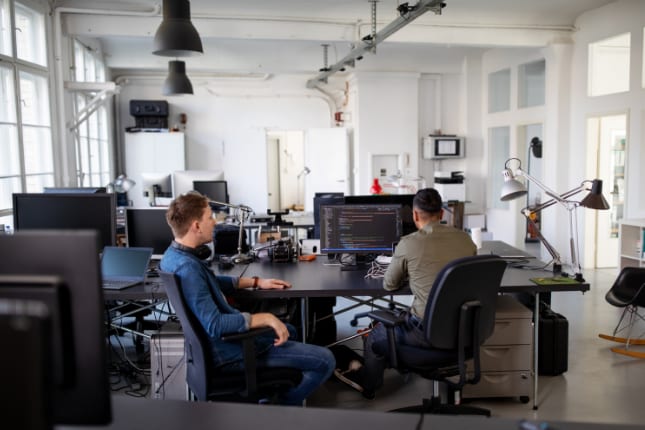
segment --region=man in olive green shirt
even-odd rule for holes
[[[431,187],[418,191],[413,200],[413,218],[418,231],[402,237],[396,248],[391,262],[384,277],[384,288],[389,291],[396,290],[402,287],[407,278],[414,297],[408,317],[408,323],[396,327],[396,343],[421,346],[426,345],[422,329],[422,323],[428,296],[436,276],[445,265],[455,259],[475,255],[476,247],[468,234],[461,230],[440,223],[443,215],[442,200],[438,192]],[[372,349],[372,344],[387,340],[386,330],[381,324],[377,324],[370,333],[365,343],[364,357],[365,363],[359,370],[335,375],[362,393],[366,398],[373,398],[375,390],[381,386],[386,362],[385,358],[376,354]]]

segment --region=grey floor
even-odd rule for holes
[[[469,404],[489,408],[495,417],[518,418],[542,420],[637,424],[645,424],[645,408],[642,401],[645,388],[645,361],[615,354],[609,348],[616,345],[598,337],[599,333],[611,333],[620,316],[620,310],[608,304],[604,297],[616,277],[617,269],[585,270],[584,274],[592,289],[586,293],[558,293],[552,295],[552,309],[566,316],[569,322],[569,352],[568,371],[559,376],[539,376],[538,410],[533,410],[533,398],[529,404],[522,404],[518,398],[506,398],[469,400]],[[418,404],[423,397],[427,397],[431,387],[430,382],[418,377],[404,377],[395,371],[387,370],[384,386],[373,400],[364,399],[360,394],[337,382],[329,382],[308,399],[308,406],[376,410],[386,411],[403,406]],[[338,330],[340,336],[354,333],[356,329],[349,325],[350,316],[338,316]],[[359,341],[350,345],[357,348],[362,345]]]
[[[642,399],[645,388],[645,361],[616,354],[609,349],[615,345],[599,338],[598,333],[610,334],[619,318],[621,310],[609,305],[604,298],[618,272],[618,269],[585,270],[584,274],[591,287],[588,293],[557,293],[552,295],[552,309],[566,316],[569,322],[569,332],[568,371],[559,376],[539,376],[538,410],[533,410],[532,401],[527,404],[521,403],[518,398],[505,398],[468,400],[469,404],[490,408],[494,417],[522,418],[551,421],[567,421],[633,424],[639,425],[645,423],[645,407]],[[427,397],[431,388],[431,382],[412,376],[405,377],[389,369],[385,376],[385,384],[373,400],[364,399],[361,394],[336,381],[329,381],[308,399],[307,407],[359,409],[386,411],[404,406],[418,404],[423,397]],[[149,398],[150,392],[145,383],[147,372],[143,371],[126,379],[114,371],[113,388],[116,392]],[[337,317],[338,333],[339,337],[355,334],[357,329],[364,327],[367,321],[363,319],[356,328],[349,325],[349,320],[357,310]],[[363,343],[359,338],[347,344],[359,350]],[[144,383],[135,387],[127,380],[139,380]],[[338,307],[344,305],[343,300],[339,298]],[[121,345],[113,345],[113,349],[119,350]],[[637,347],[641,350],[645,352],[645,346]]]

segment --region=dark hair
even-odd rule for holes
[[[433,188],[426,188],[418,191],[415,196],[413,200],[413,207],[418,210],[431,214],[439,213],[442,209],[442,200],[440,194]]]
[[[180,195],[171,202],[166,213],[166,220],[176,238],[182,238],[188,231],[191,223],[202,218],[205,208],[209,207],[208,198],[199,193],[193,191],[188,193]]]

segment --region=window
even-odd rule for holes
[[[45,13],[27,6],[21,2],[9,0],[0,0],[0,55],[4,55],[0,64],[0,147],[2,151],[0,158],[0,224],[11,224],[12,193],[21,192],[40,192],[44,186],[54,185],[54,162],[49,91],[45,31]]]
[[[506,111],[510,110],[510,89],[511,73],[510,69],[505,69],[489,74],[488,82],[488,112],[491,113]]]
[[[545,60],[541,60],[520,65],[518,71],[518,108],[524,108],[545,105]]]
[[[79,186],[104,186],[110,182],[112,177],[111,171],[110,144],[108,129],[108,110],[102,100],[96,105],[98,91],[76,92],[74,96],[74,106],[76,117],[86,110],[89,114],[84,120],[79,123],[74,131],[76,140],[76,160]],[[105,67],[99,51],[87,46],[78,40],[74,40],[74,79],[78,82],[105,82]]]
[[[508,202],[504,202],[500,200],[501,191],[504,180],[502,174],[506,160],[509,158],[510,150],[510,127],[505,126],[501,127],[489,128],[489,140],[490,156],[489,175],[491,187],[489,206],[492,208],[499,208],[501,209],[508,208]]]
[[[589,96],[599,96],[629,91],[630,47],[630,33],[625,34],[602,40],[589,45],[588,76],[588,92]]]

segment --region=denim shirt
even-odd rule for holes
[[[228,276],[217,276],[210,269],[207,262],[200,260],[190,253],[170,246],[165,252],[159,266],[162,271],[173,273],[180,279],[181,287],[187,305],[202,325],[210,340],[212,347],[212,353],[216,367],[244,359],[241,343],[235,342],[223,342],[220,337],[225,334],[244,332],[249,329],[250,315],[246,313],[242,313],[228,304],[224,294],[233,292],[239,283],[239,278]],[[256,340],[256,351],[263,352],[270,348],[273,343],[273,336],[259,336]]]

